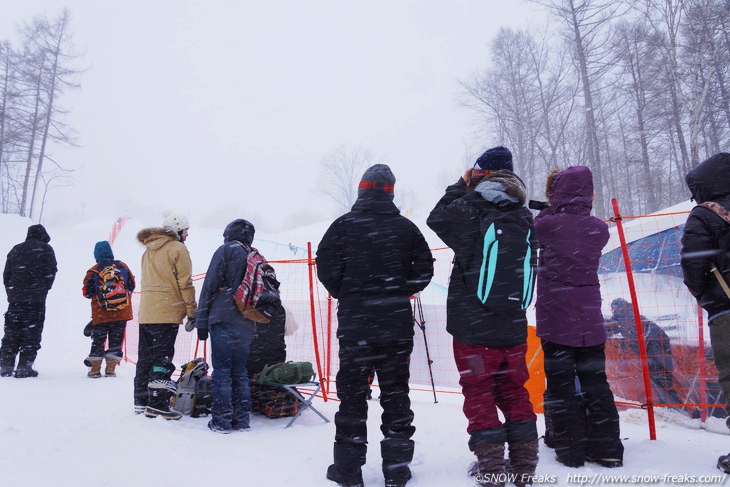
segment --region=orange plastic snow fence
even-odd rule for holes
[[[536,328],[533,326],[528,326],[528,348],[526,358],[529,374],[529,379],[525,385],[530,395],[530,400],[536,413],[544,413],[543,402],[543,397],[545,389],[545,376],[543,364],[543,353],[540,340],[536,335]]]

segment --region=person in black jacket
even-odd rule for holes
[[[0,349],[0,376],[8,377],[14,374],[16,378],[36,377],[39,373],[32,367],[41,346],[42,331],[44,326],[47,295],[53,284],[57,270],[57,264],[54,251],[49,244],[50,236],[41,224],[29,226],[25,241],[13,247],[8,254],[3,276],[8,302],[8,309],[5,315],[4,335]],[[17,368],[15,368],[16,356],[18,356]]]
[[[380,403],[383,409],[381,432],[385,435],[381,443],[382,468],[387,486],[403,486],[411,477],[409,465],[413,457],[414,443],[411,438],[415,431],[409,396],[409,361],[413,346],[414,325],[410,297],[427,286],[433,275],[433,258],[425,239],[415,224],[401,215],[393,202],[395,178],[388,165],[376,164],[366,170],[359,185],[357,200],[349,212],[335,220],[329,227],[318,246],[316,259],[318,278],[338,303],[339,370],[337,374],[337,395],[341,402],[335,417],[334,463],[328,468],[327,478],[347,487],[363,485],[361,466],[365,464],[367,444],[367,409],[368,377],[375,368],[380,388]]]
[[[723,288],[719,279],[713,271],[715,269],[725,283],[730,285],[730,210],[730,153],[718,153],[704,161],[686,175],[686,182],[694,200],[699,204],[692,210],[685,224],[682,240],[681,264],[685,284],[700,306],[707,312],[711,343],[714,354],[714,361],[719,373],[718,379],[725,397],[730,397],[730,295]],[[717,467],[730,474],[730,453],[719,457]],[[726,405],[726,409],[730,414],[730,405]]]
[[[287,314],[283,305],[279,304],[271,318],[269,323],[258,326],[252,340],[250,347],[247,364],[247,372],[250,378],[262,371],[266,365],[272,365],[286,361],[286,344],[285,339]]]
[[[670,338],[661,327],[642,315],[640,316],[643,332],[644,342],[650,379],[656,390],[658,402],[668,404],[680,404],[684,402],[674,387],[673,373],[674,369],[673,355]],[[619,340],[622,351],[640,354],[636,323],[631,303],[620,297],[614,299],[611,303],[612,314],[611,319],[607,325],[607,339]]]
[[[447,189],[428,217],[427,224],[454,252],[454,263],[449,282],[447,302],[447,330],[453,337],[454,356],[464,397],[463,411],[468,420],[469,448],[478,458],[468,468],[468,474],[483,486],[504,485],[505,466],[505,443],[509,444],[509,462],[518,487],[532,484],[538,460],[538,439],[535,414],[525,384],[529,376],[525,355],[527,351],[527,320],[525,310],[531,301],[536,263],[536,245],[532,214],[524,205],[526,199],[524,183],[513,171],[511,152],[506,147],[499,146],[488,150],[476,161],[475,167]],[[486,296],[477,292],[486,281],[492,286]],[[475,186],[471,183],[475,175],[483,179]],[[491,245],[487,243],[489,234],[496,238]],[[500,420],[498,409],[502,411],[505,421]]]

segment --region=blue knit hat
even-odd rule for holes
[[[477,160],[474,166],[484,170],[509,170],[513,172],[512,155],[509,149],[503,146],[498,146],[485,151]]]
[[[109,260],[114,258],[114,256],[110,245],[108,241],[100,241],[95,244],[94,255],[96,262],[100,262],[103,260]]]

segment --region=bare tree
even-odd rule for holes
[[[350,147],[342,145],[323,157],[320,163],[322,185],[320,189],[321,193],[331,198],[337,205],[339,210],[348,211],[357,199],[357,187],[363,173],[370,165],[378,163],[375,156],[368,150],[357,147]]]
[[[73,78],[80,72],[69,67],[76,58],[71,52],[71,40],[69,32],[70,15],[66,9],[57,19],[51,20],[45,17],[37,17],[32,23],[24,25],[22,30],[23,48],[17,53],[5,42],[0,49],[0,67],[1,71],[0,94],[0,182],[2,186],[3,211],[9,211],[14,208],[20,215],[33,217],[36,195],[48,160],[51,143],[74,145],[74,133],[64,122],[65,111],[58,104],[59,99],[66,89],[78,87]],[[20,195],[16,204],[10,202],[16,195]]]
[[[572,48],[575,66],[578,73],[583,93],[583,105],[585,121],[585,138],[586,148],[585,155],[594,175],[596,198],[596,212],[600,215],[608,215],[608,208],[603,195],[603,171],[597,112],[598,106],[593,102],[600,85],[600,79],[610,67],[611,52],[610,47],[610,21],[619,14],[621,3],[609,0],[532,0],[536,3],[548,7],[551,12],[563,22],[565,39]]]

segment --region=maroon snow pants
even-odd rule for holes
[[[454,339],[453,346],[455,361],[460,374],[460,383],[464,397],[463,411],[468,421],[467,433],[502,426],[497,408],[502,411],[506,422],[527,421],[536,421],[536,416],[529,398],[529,393],[524,385],[529,376],[525,358],[527,348],[526,344],[513,347],[497,347],[491,348],[464,344]]]

